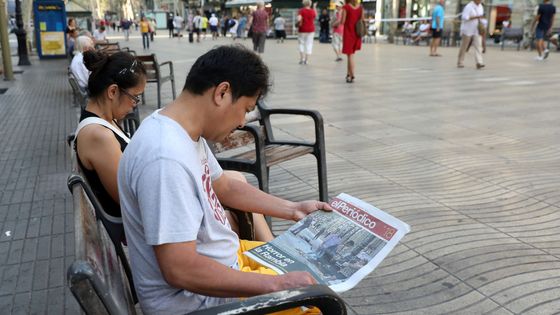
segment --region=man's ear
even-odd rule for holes
[[[214,91],[214,95],[213,95],[215,103],[218,105],[227,104],[229,103],[229,101],[231,93],[231,87],[229,83],[230,82],[221,82],[221,83],[217,85]]]

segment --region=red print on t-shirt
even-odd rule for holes
[[[214,213],[214,218],[218,221],[225,225],[226,225],[226,216],[225,212],[214,191],[213,191],[210,174],[209,167],[206,161],[203,165],[204,173],[202,177],[203,188],[207,195],[208,201]]]

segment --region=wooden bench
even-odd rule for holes
[[[327,169],[326,165],[324,131],[323,120],[319,112],[311,110],[293,109],[272,109],[267,107],[263,101],[259,101],[255,110],[246,117],[248,123],[242,128],[231,135],[222,143],[213,143],[213,149],[219,163],[225,170],[233,170],[250,173],[257,177],[260,189],[269,192],[269,168],[280,163],[311,153],[317,159],[318,184],[320,200],[328,202]],[[271,120],[272,115],[298,115],[313,118],[315,135],[314,141],[294,140],[277,140],[274,135]],[[236,150],[242,147],[249,150]]]
[[[521,44],[521,43],[523,39],[523,29],[521,28],[503,28],[502,31],[500,39],[501,41],[501,50],[504,50],[505,41],[510,40],[514,41],[517,45],[517,49],[519,52]]]
[[[86,314],[136,314],[132,292],[125,273],[121,266],[122,261],[118,255],[112,241],[104,226],[96,219],[95,210],[83,186],[76,182],[70,185],[73,194],[74,206],[75,253],[75,260],[67,270],[67,279],[70,290]]]
[[[68,80],[71,87],[72,88],[73,98],[74,105],[83,109],[87,105],[88,97],[87,91],[83,90],[79,85],[77,80],[74,75],[69,69],[68,72]]]
[[[171,61],[167,61],[162,63],[158,63],[155,53],[150,55],[140,55],[135,57],[144,64],[147,74],[147,83],[156,83],[157,85],[158,108],[161,108],[161,85],[166,82],[170,80],[172,90],[173,100],[176,96],[175,89],[175,83],[173,65]],[[162,66],[166,66],[166,64],[169,68],[168,75],[164,75],[161,70]],[[142,95],[142,101],[145,105],[145,98],[143,93]]]

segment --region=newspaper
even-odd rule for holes
[[[313,275],[318,283],[327,285],[336,292],[343,292],[349,290],[375,269],[396,245],[403,236],[410,231],[409,225],[361,200],[346,194],[340,194],[329,203],[336,210],[331,212],[316,211],[300,221],[274,240],[243,253],[249,257],[281,274],[292,271],[306,271]]]

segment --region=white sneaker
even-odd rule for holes
[[[544,52],[543,60],[544,59],[546,59],[549,55],[549,49],[546,49]]]
[[[542,61],[545,59],[541,56],[537,56],[533,59],[535,60],[538,61]]]

